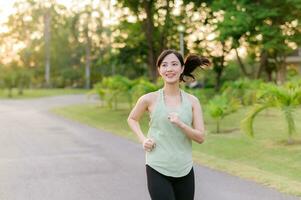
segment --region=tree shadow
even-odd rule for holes
[[[240,128],[233,128],[229,129],[223,129],[219,131],[221,132],[216,132],[216,130],[212,131],[210,131],[210,133],[217,134],[230,134],[236,131],[240,130]]]

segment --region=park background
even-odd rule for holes
[[[162,81],[158,76],[155,64],[156,58],[162,50],[169,48],[177,49],[185,55],[192,53],[208,57],[212,62],[212,68],[204,70],[199,70],[194,74],[197,82],[190,84],[182,84],[182,88],[198,97],[203,107],[207,138],[203,145],[193,144],[193,153],[195,162],[267,185],[283,192],[301,196],[301,125],[297,122],[301,121],[301,83],[300,79],[301,67],[301,25],[301,0],[266,0],[262,1],[234,0],[199,1],[179,0],[127,0],[53,1],[16,0],[9,3],[1,1],[0,58],[0,97],[9,99],[42,97],[42,96],[83,93],[88,97],[97,94],[101,100],[99,105],[79,105],[56,109],[52,112],[137,141],[135,137],[126,124],[127,115],[140,95],[162,88]],[[144,116],[142,127],[146,134],[148,124],[148,116]]]

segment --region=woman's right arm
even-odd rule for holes
[[[128,123],[133,132],[138,136],[139,141],[143,144],[143,148],[147,151],[151,151],[154,146],[154,141],[145,137],[140,127],[139,121],[145,111],[147,111],[149,105],[149,101],[147,95],[142,95],[138,100],[135,106],[130,113],[127,120]]]

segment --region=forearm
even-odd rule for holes
[[[178,126],[187,136],[188,137],[193,140],[200,144],[203,143],[203,142],[205,138],[204,130],[198,130],[191,127],[182,122],[178,125]]]
[[[136,134],[140,142],[141,142],[142,144],[145,139],[146,138],[141,130],[139,122],[133,119],[128,119],[127,122],[128,120],[128,124],[133,132]]]

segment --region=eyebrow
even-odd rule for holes
[[[171,61],[171,63],[180,63],[177,61]],[[165,61],[166,62],[162,62],[162,64],[165,63],[169,63]]]

